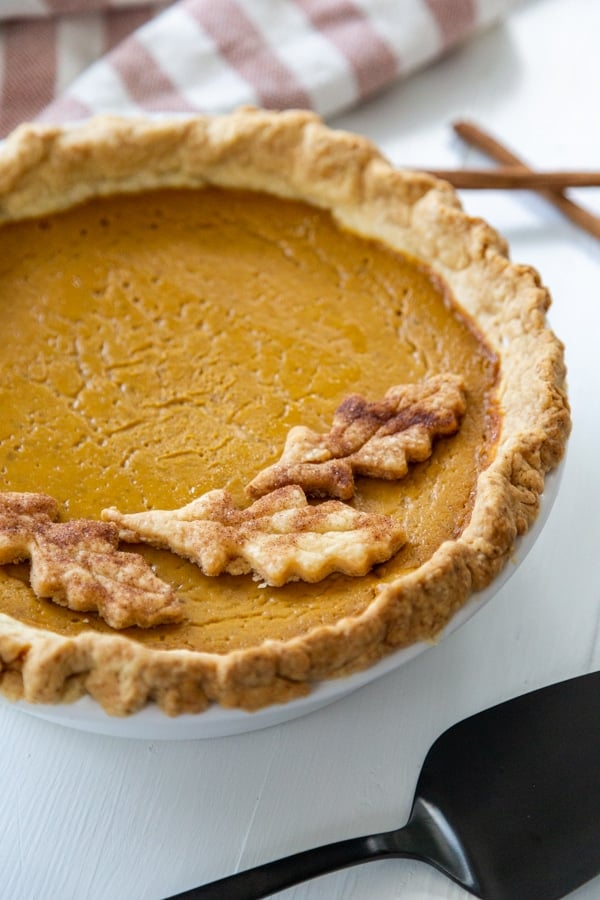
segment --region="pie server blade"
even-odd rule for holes
[[[416,788],[412,810],[408,823],[398,830],[346,840],[305,851],[176,895],[188,900],[255,900],[314,877],[362,862],[392,857],[416,858],[434,866],[476,896],[493,900],[556,900],[600,873],[600,671],[541,688],[479,713],[451,727],[436,740],[425,759]]]

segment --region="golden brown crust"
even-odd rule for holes
[[[134,626],[146,628],[161,624],[181,622],[183,615],[183,608],[169,585],[159,579],[140,555],[118,551],[119,534],[116,525],[81,519],[58,523],[58,506],[54,499],[44,494],[5,492],[0,494],[0,565],[27,559],[31,562],[30,578],[32,590],[38,598],[47,598],[74,611],[96,611],[114,630]]]
[[[277,463],[261,471],[247,486],[247,493],[252,497],[260,497],[285,485],[298,484],[311,496],[349,499],[355,494],[354,474],[389,480],[402,479],[407,474],[409,462],[423,461],[431,455],[433,438],[454,434],[458,429],[467,404],[460,376],[447,373],[432,377],[419,384],[390,387],[382,401],[369,402],[359,395],[349,395],[335,411],[331,430],[326,434],[319,434],[303,426],[296,426],[289,432],[281,458]]]
[[[472,591],[488,585],[510,556],[516,537],[526,531],[537,515],[545,474],[561,460],[570,428],[562,347],[544,320],[550,297],[532,269],[510,263],[505,242],[486,223],[466,216],[452,187],[429,176],[395,170],[366,139],[327,129],[314,114],[300,112],[275,113],[246,109],[227,116],[170,122],[100,118],[72,130],[48,126],[23,126],[7,141],[0,154],[0,221],[33,216],[68,207],[90,196],[165,186],[215,185],[261,190],[326,207],[343,227],[383,241],[426,262],[439,274],[500,360],[499,405],[502,425],[494,458],[480,476],[471,520],[458,539],[445,542],[426,564],[381,589],[375,601],[363,613],[286,642],[272,642],[226,655],[147,649],[121,636],[86,632],[75,638],[57,636],[0,615],[1,686],[4,691],[32,702],[58,702],[88,692],[111,714],[126,715],[154,700],[166,713],[199,712],[212,702],[251,709],[303,695],[313,681],[365,667],[395,647],[437,634]]]
[[[156,510],[125,515],[114,508],[103,510],[101,518],[118,526],[121,540],[131,542],[146,542],[158,547],[168,549],[194,562],[208,577],[225,573],[236,575],[253,572],[267,585],[280,586],[294,579],[317,583],[335,571],[354,576],[364,575],[375,565],[390,559],[406,541],[403,529],[392,517],[356,511],[340,501],[330,501],[313,506],[309,505],[302,488],[297,485],[288,485],[271,492],[244,509],[239,509],[228,492],[220,489],[211,491],[179,509],[168,511]]]

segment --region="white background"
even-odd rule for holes
[[[548,524],[530,555],[492,602],[441,644],[351,696],[306,717],[254,733],[194,741],[127,740],[84,733],[33,718],[5,704],[0,707],[0,896],[12,900],[47,898],[105,900],[155,900],[246,867],[325,842],[396,827],[406,822],[421,761],[434,738],[450,724],[493,703],[553,681],[600,668],[599,471],[600,423],[600,242],[583,234],[540,199],[525,193],[462,193],[468,211],[486,218],[510,240],[513,259],[535,265],[553,294],[551,324],[566,344],[574,428],[560,492]],[[486,164],[451,135],[450,122],[468,116],[490,128],[538,168],[600,168],[600,4],[591,0],[534,0],[517,5],[508,21],[332,124],[370,135],[396,164],[438,167]],[[469,895],[424,864],[402,860],[370,863],[285,891],[284,900],[390,900],[394,898],[458,900]],[[578,900],[600,898],[599,880],[576,891]],[[585,189],[578,196],[600,213],[600,191]]]

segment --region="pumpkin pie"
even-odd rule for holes
[[[0,151],[0,406],[0,539],[0,687],[7,696],[42,703],[64,702],[89,693],[112,715],[127,715],[154,701],[168,714],[199,713],[213,703],[252,709],[305,695],[314,682],[365,668],[395,649],[437,635],[469,596],[493,581],[538,513],[545,474],[561,460],[570,428],[562,345],[546,324],[549,295],[533,269],[510,262],[505,241],[484,222],[466,216],[452,187],[425,174],[396,170],[367,139],[328,128],[312,113],[243,109],[229,115],[166,121],[101,117],[75,127],[23,125]],[[39,577],[40,553],[52,570],[52,578]]]

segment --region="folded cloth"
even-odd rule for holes
[[[514,0],[182,0],[172,3],[144,0],[0,0],[0,136],[23,121],[36,118],[46,121],[71,121],[101,112],[132,114],[143,112],[223,112],[247,103],[274,109],[310,107],[325,117],[341,112],[435,58],[504,14]]]

